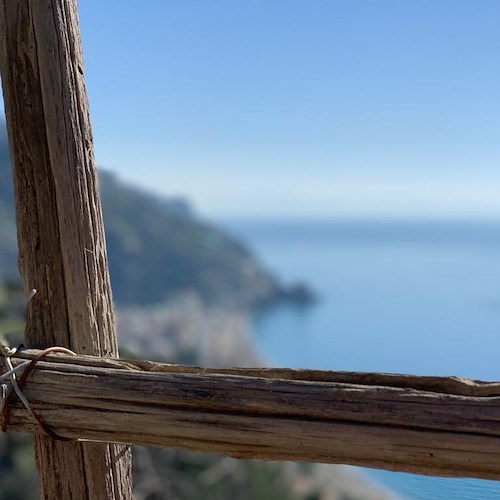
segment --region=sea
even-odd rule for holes
[[[305,282],[316,291],[318,299],[313,306],[283,305],[255,318],[253,327],[255,343],[272,365],[286,367],[440,375],[454,375],[492,381],[500,378],[500,221],[484,220],[453,221],[449,220],[261,220],[223,220],[225,228],[248,243],[262,263],[285,283]],[[403,498],[433,500],[465,500],[500,499],[500,482],[471,479],[439,478],[362,468],[362,473],[387,486]]]

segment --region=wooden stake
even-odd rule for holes
[[[97,191],[94,155],[83,69],[81,45],[75,0],[0,0],[0,65],[14,178],[19,254],[19,267],[26,292],[34,288],[38,291],[27,307],[26,339],[29,346],[40,348],[57,345],[67,347],[79,353],[103,356],[117,356],[113,309],[100,204]],[[37,434],[35,441],[38,474],[42,498],[110,499],[115,498],[131,498],[130,451],[124,446],[101,444],[61,443]]]

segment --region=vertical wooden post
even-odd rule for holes
[[[113,309],[100,204],[97,191],[94,155],[83,69],[76,0],[0,0],[0,64],[15,188],[20,271],[26,291],[36,288],[38,292],[27,306],[26,340],[29,346],[39,348],[56,345],[65,346],[79,353],[106,356],[117,356]],[[39,434],[35,438],[37,466],[42,498],[106,499],[117,498],[131,498],[130,453],[128,447],[115,445],[56,441]]]

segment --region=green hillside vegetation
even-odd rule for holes
[[[115,299],[119,305],[135,303],[140,304],[149,304],[163,301],[182,291],[195,290],[208,302],[217,303],[228,306],[255,305],[272,300],[279,292],[278,282],[256,260],[244,245],[220,231],[214,226],[200,220],[177,201],[168,202],[120,182],[116,177],[108,172],[101,171],[99,179],[101,197],[105,224],[111,276]]]
[[[169,199],[156,196],[125,184],[109,172],[101,171],[99,178],[100,190],[106,234],[111,278],[115,302],[120,306],[135,304],[141,305],[160,303],[186,291],[197,292],[206,303],[227,307],[255,308],[268,305],[280,300],[309,301],[313,296],[302,286],[284,287],[262,266],[245,245],[193,214],[187,203],[181,199]],[[17,251],[12,180],[5,130],[4,125],[0,130],[0,279],[17,279]]]

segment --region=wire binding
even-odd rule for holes
[[[1,388],[0,401],[1,423],[2,431],[6,432],[8,427],[9,409],[9,399],[14,391],[30,414],[46,434],[53,439],[64,441],[69,441],[70,439],[59,435],[52,430],[35,410],[22,392],[22,388],[26,381],[28,376],[35,367],[38,362],[48,355],[54,353],[62,353],[72,355],[77,355],[72,351],[63,347],[50,347],[40,352],[31,360],[24,361],[14,367],[11,358],[19,350],[15,348],[10,348],[4,344],[0,344],[0,352],[4,357],[7,371],[0,376]]]

